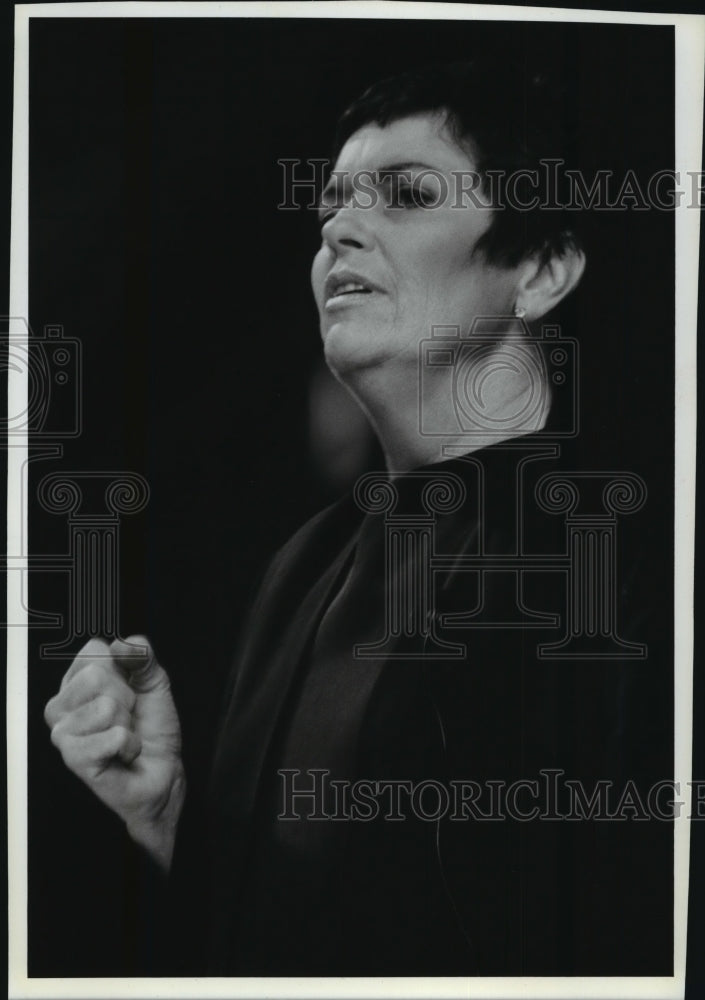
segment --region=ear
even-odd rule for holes
[[[579,248],[569,247],[561,255],[555,254],[545,263],[538,255],[528,259],[521,269],[521,274],[516,291],[516,304],[525,310],[525,318],[529,321],[538,320],[552,309],[576,287],[582,277],[585,267],[585,256]]]

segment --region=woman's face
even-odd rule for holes
[[[431,336],[433,326],[458,326],[465,334],[477,316],[511,315],[515,300],[517,271],[486,264],[483,253],[472,254],[478,241],[491,225],[491,211],[475,192],[472,199],[459,193],[463,182],[456,172],[464,173],[466,189],[471,184],[467,174],[477,169],[470,155],[455,142],[439,114],[421,114],[399,120],[386,127],[366,125],[348,139],[335,166],[335,189],[324,192],[321,205],[322,243],[312,266],[312,284],[319,313],[326,358],[331,368],[340,375],[382,365],[418,365],[420,342]],[[378,184],[377,171],[384,176]]]

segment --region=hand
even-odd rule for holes
[[[183,806],[186,784],[181,758],[181,737],[179,720],[171,694],[168,676],[155,659],[147,640],[141,636],[131,636],[128,643],[116,639],[111,645],[99,639],[91,639],[82,649],[63,678],[59,693],[47,703],[44,716],[51,729],[51,741],[58,747],[66,764],[110,808],[125,821],[130,836],[145,848],[166,871],[170,867],[178,821]],[[146,653],[136,652],[134,645],[146,647]]]

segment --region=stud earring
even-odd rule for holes
[[[526,314],[526,310],[523,306],[515,305],[514,310],[514,316],[518,318],[524,318]]]

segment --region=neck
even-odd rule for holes
[[[397,361],[350,373],[343,379],[369,417],[383,448],[389,473],[395,474],[442,461],[461,450],[466,453],[539,431],[545,426],[550,406],[550,388],[539,348],[529,342],[520,345],[503,342],[500,346],[483,352],[477,351],[461,356],[461,365],[426,367],[421,371],[417,362],[400,368]]]

